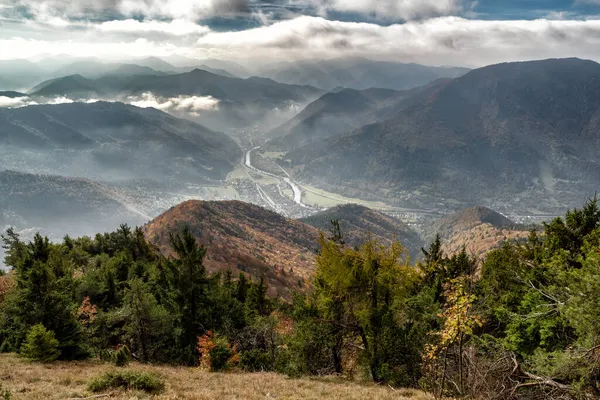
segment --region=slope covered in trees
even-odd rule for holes
[[[99,102],[90,104],[81,103],[31,106],[15,109],[0,109],[0,140],[2,156],[8,162],[4,166],[20,162],[32,169],[36,168],[57,173],[72,175],[88,177],[118,175],[120,179],[130,177],[150,179],[166,175],[178,176],[179,180],[191,179],[223,179],[241,157],[241,151],[235,142],[224,134],[212,131],[201,125],[175,117],[152,108],[140,108],[119,103]]]

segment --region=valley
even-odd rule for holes
[[[369,63],[364,60],[348,60],[348,67],[332,62],[318,65],[330,76],[318,76],[316,63],[254,75],[233,64],[215,63],[176,67],[157,58],[140,63],[104,64],[93,61],[77,62],[56,71],[58,75],[35,85],[24,93],[5,91],[0,96],[10,100],[0,111],[0,157],[10,179],[1,210],[0,227],[13,225],[27,236],[38,229],[57,240],[69,230],[82,235],[116,228],[121,223],[140,225],[187,200],[239,200],[262,206],[287,218],[302,219],[345,204],[360,205],[405,222],[427,241],[436,222],[457,211],[481,204],[494,210],[527,227],[554,218],[580,198],[592,196],[598,175],[592,149],[597,142],[592,133],[599,113],[592,90],[578,85],[577,70],[594,84],[600,70],[595,63],[574,59],[551,60],[491,66],[473,70],[405,68],[384,63]],[[527,96],[514,85],[499,91],[495,85],[516,80],[533,89],[543,84],[542,80],[560,72],[565,83],[575,83],[571,90],[555,92],[557,101],[571,97],[580,100],[584,109],[578,113],[569,108],[561,111],[571,123],[560,123],[554,116],[527,105]],[[60,187],[53,200],[66,205],[53,215],[27,214],[26,204],[33,204],[39,187],[55,188]],[[89,215],[116,204],[119,208],[114,217],[77,225],[78,216],[69,214],[91,197]],[[386,71],[375,87],[366,87],[340,73],[340,68],[350,71]],[[301,70],[314,75],[313,86],[303,85],[291,76]],[[475,111],[461,108],[453,100],[462,98],[481,107]],[[400,87],[385,79],[405,74]],[[564,141],[559,133],[582,136],[577,141]],[[57,228],[53,218],[63,218],[65,228]],[[347,88],[332,82],[345,78]],[[539,156],[537,145],[551,156]],[[24,189],[17,193],[11,190],[19,185]],[[531,71],[544,72],[534,78]],[[511,111],[516,106],[524,115]]]

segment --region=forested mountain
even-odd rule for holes
[[[404,106],[388,120],[367,125],[351,134],[299,149],[287,155],[295,167],[302,167],[299,178],[315,181],[341,191],[348,187],[359,187],[392,201],[403,193],[419,192],[424,203],[433,204],[441,197],[467,204],[487,203],[490,198],[498,204],[512,204],[523,212],[534,209],[557,210],[570,205],[578,198],[594,193],[600,180],[600,166],[598,162],[600,117],[600,63],[576,59],[558,59],[531,62],[499,64],[475,70],[451,81],[440,81],[412,98],[408,107]]]
[[[425,242],[432,243],[438,234],[443,244],[443,250],[448,254],[456,254],[465,248],[470,255],[482,257],[506,241],[521,241],[528,236],[530,227],[519,225],[501,214],[486,207],[478,206],[456,212],[433,222],[423,228],[423,238]]]
[[[57,97],[66,97],[71,100],[116,100],[130,102],[140,101],[145,104],[148,97],[152,98],[150,105],[167,104],[174,99],[177,104],[191,97],[210,98],[215,103],[213,108],[197,110],[169,110],[177,115],[195,120],[216,130],[225,130],[265,124],[270,128],[290,118],[297,108],[309,103],[322,95],[324,91],[305,85],[290,85],[282,84],[266,78],[253,77],[241,79],[220,71],[210,72],[196,68],[190,72],[166,74],[160,73],[139,74],[140,69],[132,70],[121,64],[125,70],[117,68],[110,73],[94,79],[88,79],[80,75],[71,75],[42,82],[29,91],[30,96],[53,100]],[[187,104],[195,104],[199,99],[190,99]]]
[[[308,105],[299,113],[290,120],[272,131],[271,136],[277,137],[269,144],[289,149],[310,141],[323,139],[354,130],[377,120],[377,111],[386,105],[390,105],[404,97],[404,93],[387,89],[369,89],[360,91],[352,89],[343,89],[336,92],[327,93]]]
[[[234,141],[222,133],[217,133],[191,121],[179,119],[155,109],[144,109],[118,103],[97,102],[89,104],[80,103],[36,106],[14,109],[0,109],[0,142],[6,167],[28,159],[30,170],[34,168],[72,175],[92,177],[106,177],[163,179],[167,176],[176,177],[181,181],[192,179],[223,179],[241,157],[241,151]]]
[[[439,78],[446,77],[454,78],[468,72],[467,68],[447,67],[433,67],[416,64],[407,64],[392,62],[377,61],[360,58],[344,58],[327,60],[296,62],[275,65],[261,73],[281,83],[296,84],[306,84],[330,91],[338,87],[350,88],[361,90],[369,88],[385,88],[397,90],[409,89],[424,85]]]
[[[124,369],[133,357],[137,362],[179,366],[199,366],[207,371],[272,371],[294,376],[363,374],[381,385],[420,388],[441,397],[488,399],[593,399],[600,385],[596,372],[598,319],[600,216],[597,198],[553,220],[519,242],[507,241],[479,261],[463,250],[456,254],[446,254],[439,239],[423,250],[424,260],[414,264],[405,258],[399,245],[381,246],[370,239],[357,248],[345,245],[337,233],[317,239],[312,268],[300,271],[298,247],[308,251],[315,228],[240,202],[188,202],[174,208],[141,230],[124,225],[114,232],[81,238],[68,237],[54,243],[39,234],[28,240],[8,229],[2,239],[11,273],[0,277],[0,351],[14,352],[31,361],[44,362],[47,369],[54,360],[79,360],[93,357],[95,363],[111,361],[120,368],[89,382],[88,391],[141,389],[154,394],[165,390],[161,376],[139,373],[137,364]],[[279,249],[284,265],[233,275],[230,261],[242,272],[254,257],[269,264]],[[466,222],[488,221],[502,225],[508,222],[486,209],[479,208],[461,213]],[[295,271],[311,289],[298,282],[294,295],[271,286],[296,280]]]
[[[18,231],[24,231],[27,239],[38,231],[56,240],[67,234],[78,236],[113,230],[125,222],[135,225],[140,225],[146,221],[147,216],[127,203],[127,195],[116,188],[86,179],[46,175],[30,174],[12,171],[0,171],[0,228],[3,232],[7,227],[13,227]],[[4,265],[4,252],[0,248],[0,267]]]
[[[359,246],[372,238],[382,244],[389,245],[394,239],[403,245],[414,258],[420,256],[423,243],[418,233],[405,223],[398,219],[366,207],[354,204],[343,204],[299,220],[313,226],[323,232],[329,232],[332,228],[332,221],[338,221],[344,241],[348,246]]]
[[[323,91],[306,85],[288,85],[279,83],[269,79],[253,77],[245,79],[227,77],[218,75],[199,69],[186,73],[159,77],[155,76],[136,77],[123,88],[125,92],[135,94],[149,91],[157,95],[163,96],[192,95],[212,96],[221,100],[250,104],[256,101],[264,102],[269,105],[276,105],[286,101],[304,101],[311,98],[315,98],[323,93]]]
[[[97,98],[105,93],[95,82],[80,75],[70,75],[63,77],[54,79],[40,83],[31,89],[27,94],[34,96],[52,97],[59,96],[69,96],[77,99],[82,98]]]
[[[145,222],[145,216],[126,206],[119,198],[123,196],[116,190],[105,185],[85,179],[45,175],[37,175],[11,171],[0,171],[0,227],[12,226],[36,228],[48,233],[53,229],[60,227],[60,232],[56,232],[53,236],[59,237],[70,232],[75,235],[91,234],[89,226],[93,226],[96,230],[109,229],[115,229],[121,223],[128,221],[133,224]]]
[[[169,244],[170,234],[179,232],[184,226],[188,226],[198,242],[207,248],[206,267],[213,272],[231,269],[236,277],[241,271],[258,280],[263,275],[275,294],[289,298],[292,290],[300,290],[307,285],[307,281],[314,270],[314,253],[319,231],[311,226],[301,222],[288,219],[274,212],[252,204],[236,201],[207,202],[201,201],[189,201],[175,207],[160,215],[144,226],[144,232],[148,240],[158,246],[165,256],[172,254]]]

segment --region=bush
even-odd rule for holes
[[[40,324],[33,326],[21,348],[21,355],[33,361],[47,362],[51,362],[57,359],[60,354],[58,349],[59,343],[55,336],[54,332],[46,329],[42,324]]]
[[[198,344],[197,349],[200,354],[200,366],[207,371],[220,371],[232,368],[234,366],[241,360],[235,348],[232,348],[229,344],[226,338],[216,335],[212,331],[208,331],[206,334],[198,338]]]
[[[138,390],[153,394],[159,393],[164,390],[164,382],[157,376],[146,372],[126,371],[112,371],[95,378],[88,383],[88,390],[95,393],[104,391],[110,389]]]
[[[121,367],[126,366],[129,362],[131,357],[131,353],[129,349],[126,345],[122,345],[114,352],[113,357],[114,362],[116,366]]]
[[[269,353],[261,349],[252,349],[241,353],[241,359],[240,363],[242,368],[247,371],[252,372],[256,372],[269,371],[273,369],[273,361]]]

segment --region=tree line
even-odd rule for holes
[[[317,266],[310,288],[295,294],[291,303],[268,297],[265,280],[206,271],[203,262],[206,252],[186,227],[169,237],[174,256],[164,257],[144,237],[142,230],[122,226],[116,232],[53,243],[39,234],[25,242],[10,228],[2,237],[10,273],[0,278],[0,351],[20,353],[26,357],[43,361],[80,359],[94,357],[124,365],[130,358],[141,362],[199,366],[208,370],[275,371],[293,376],[338,374],[351,379],[367,379],[391,385],[423,388],[438,397],[497,398],[591,398],[600,397],[600,212],[596,198],[531,232],[527,240],[506,242],[480,262],[464,250],[454,255],[444,254],[439,237],[423,251],[423,260],[413,264],[399,242],[384,246],[371,239],[357,248],[346,245],[338,223],[334,221],[330,232],[321,234],[316,262]]]

